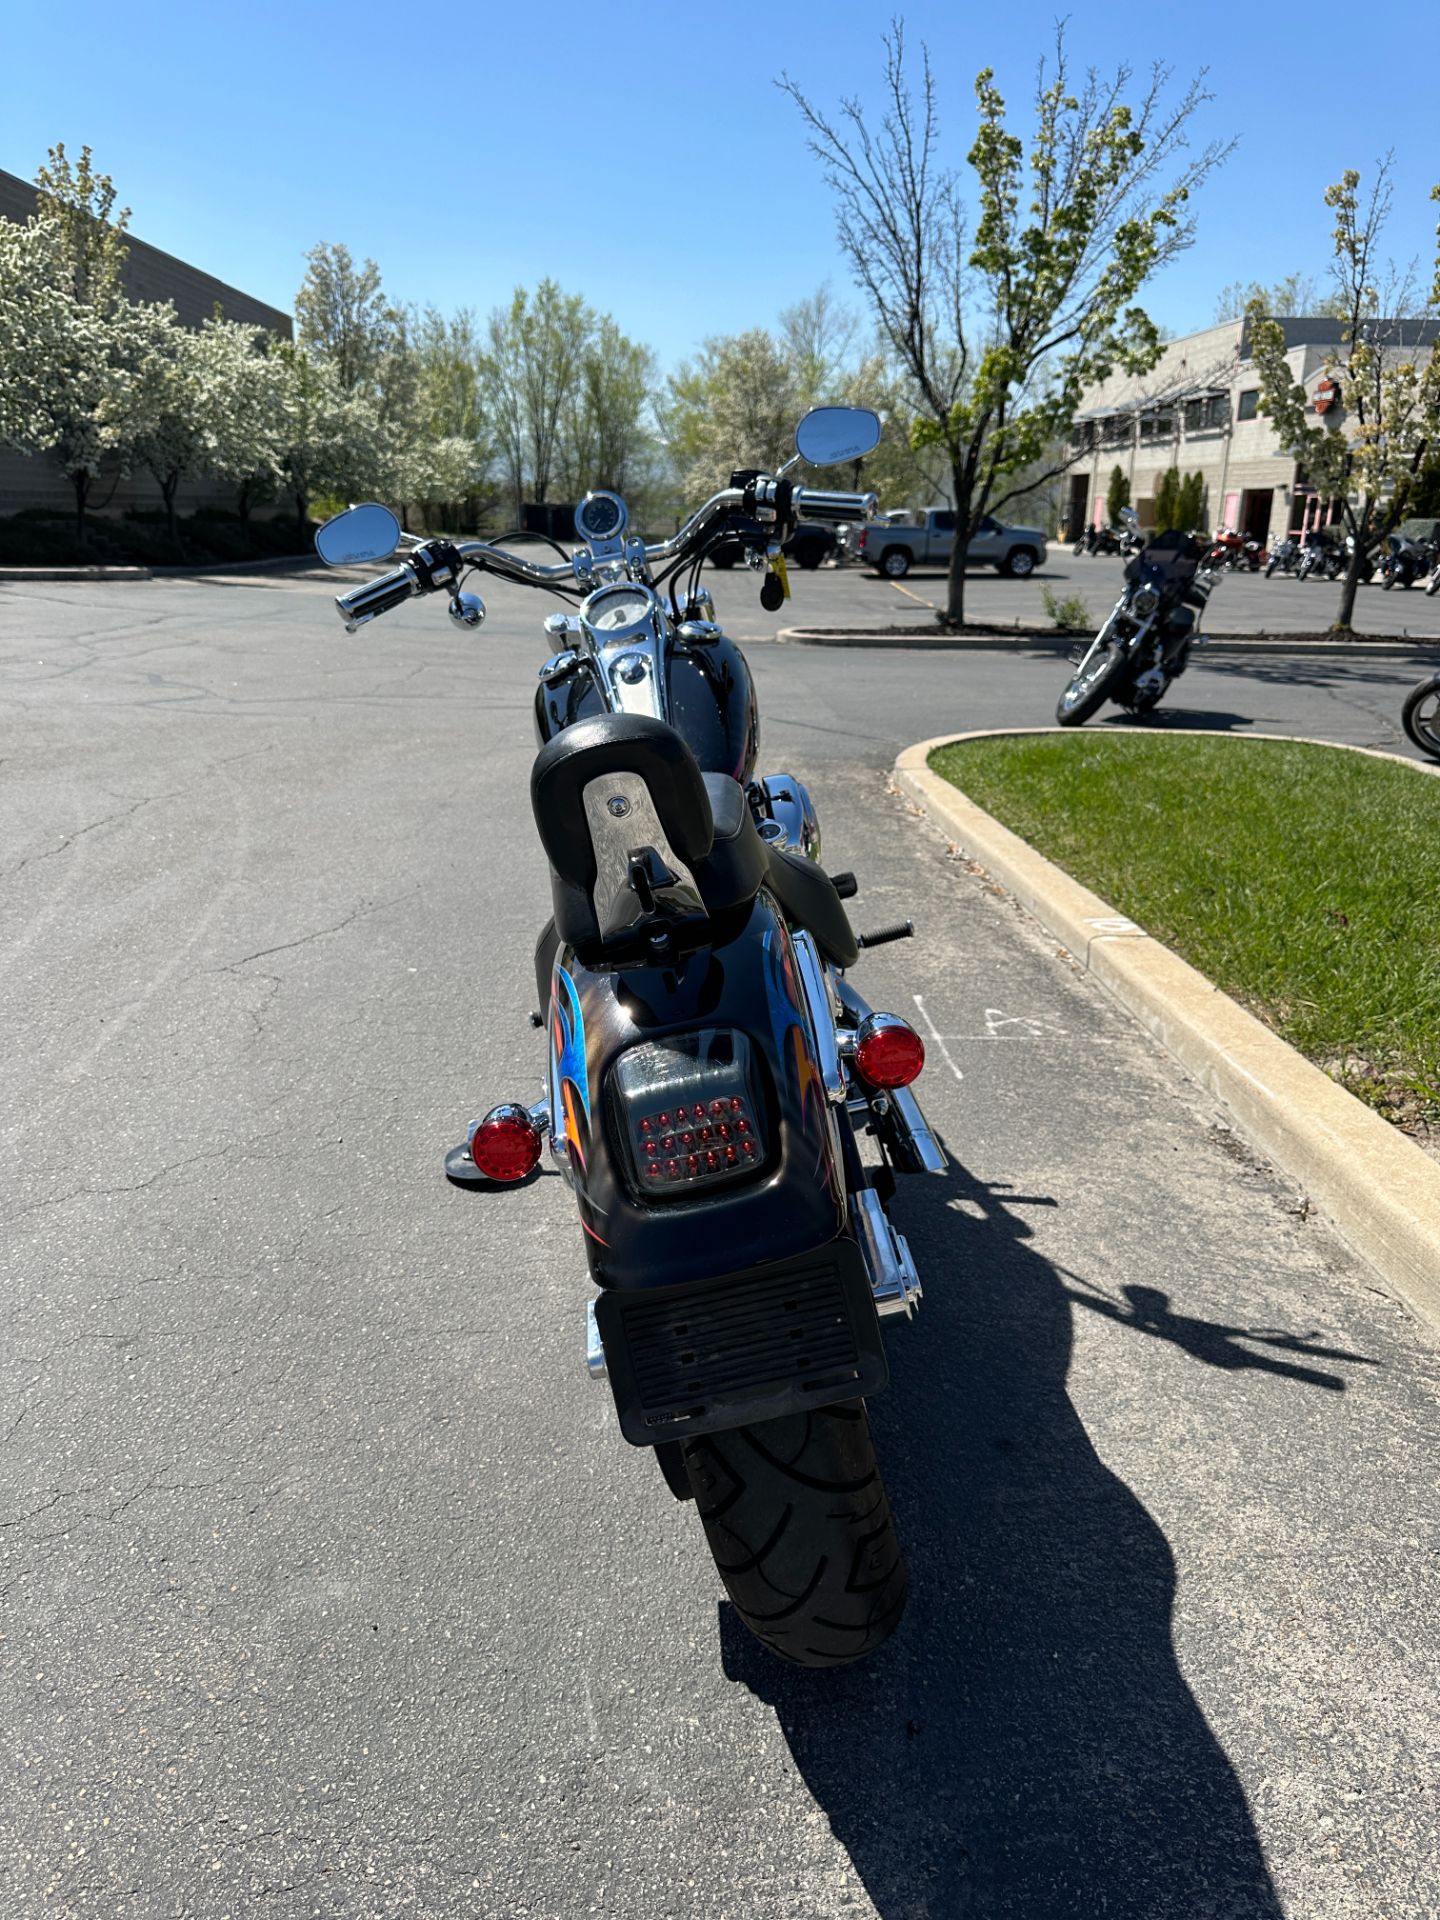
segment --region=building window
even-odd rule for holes
[[[1258,388],[1241,391],[1238,400],[1237,419],[1241,421],[1251,420],[1257,417],[1259,394]]]
[[[1142,415],[1140,423],[1140,436],[1142,441],[1151,440],[1167,440],[1173,437],[1174,429],[1174,416],[1169,410]]]
[[[1102,422],[1102,443],[1106,446],[1115,446],[1129,444],[1132,438],[1132,416],[1121,414],[1108,417]]]
[[[1184,406],[1184,429],[1188,435],[1223,429],[1229,422],[1229,398],[1223,394],[1212,394],[1188,400]]]

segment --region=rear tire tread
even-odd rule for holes
[[[849,1404],[686,1442],[684,1452],[713,1559],[731,1600],[748,1628],[780,1658],[805,1666],[839,1665],[864,1656],[888,1639],[904,1609],[908,1580],[861,1402]]]

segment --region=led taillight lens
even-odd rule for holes
[[[893,1014],[872,1014],[863,1021],[858,1029],[854,1053],[855,1067],[869,1086],[879,1089],[891,1089],[907,1085],[918,1076],[924,1065],[925,1053],[922,1039],[909,1023]]]
[[[728,1029],[711,1029],[674,1036],[627,1050],[616,1063],[612,1078],[615,1102],[636,1185],[645,1198],[683,1198],[706,1188],[751,1176],[765,1164],[766,1142],[762,1111],[754,1090],[749,1043],[743,1035]]]
[[[543,1137],[525,1108],[517,1104],[508,1104],[496,1108],[484,1117],[473,1130],[470,1141],[471,1156],[477,1168],[487,1179],[511,1184],[524,1178],[538,1165]]]

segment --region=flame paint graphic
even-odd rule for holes
[[[564,1135],[575,1161],[584,1171],[590,1119],[590,1103],[583,1014],[574,981],[565,969],[557,965],[553,975],[551,1009],[552,1075],[552,1108],[563,1117]]]
[[[782,928],[770,927],[764,937],[766,987],[779,1054],[792,1063],[804,1130],[814,1127],[817,1138],[816,1170],[826,1188],[833,1176],[827,1149],[824,1089],[806,1021],[805,1002],[795,972],[792,945]]]

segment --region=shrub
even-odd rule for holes
[[[1087,604],[1078,593],[1059,598],[1048,585],[1042,587],[1042,601],[1046,614],[1059,631],[1067,633],[1089,631],[1093,624]]]

